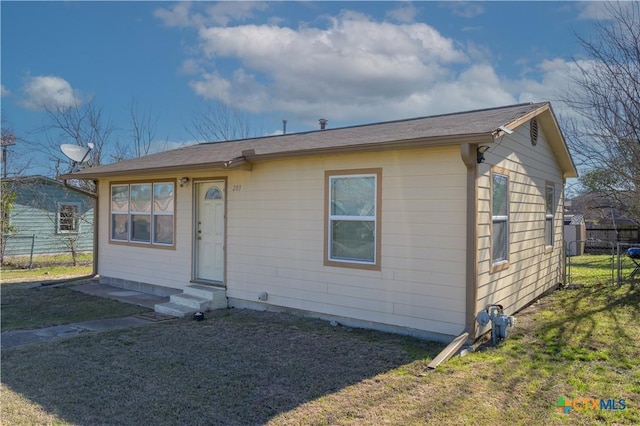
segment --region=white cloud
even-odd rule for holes
[[[80,93],[73,89],[69,83],[62,78],[55,76],[37,76],[28,78],[22,90],[23,90],[25,97],[22,102],[23,106],[28,109],[37,110],[47,108],[59,108],[64,109],[81,103]]]
[[[406,23],[410,23],[414,22],[416,17],[418,13],[418,9],[410,2],[406,2],[401,4],[395,9],[390,10],[386,14],[387,17],[398,22]]]
[[[270,25],[246,25],[230,27],[213,26],[199,29],[203,58],[208,58],[212,67],[228,58],[238,60],[242,65],[231,72],[224,72],[222,68],[203,73],[200,78],[189,83],[196,93],[208,99],[218,99],[244,109],[259,112],[278,108],[296,113],[307,111],[316,115],[321,107],[327,111],[345,110],[356,104],[354,112],[382,102],[402,104],[416,92],[426,90],[436,82],[451,77],[450,67],[468,61],[467,55],[456,47],[453,41],[440,35],[434,28],[422,23],[396,25],[386,22],[375,22],[361,14],[353,12],[345,12],[339,16],[329,19],[327,27],[322,29],[305,26],[295,29]]]
[[[180,72],[184,74],[196,74],[200,72],[202,72],[202,68],[198,60],[191,58],[184,61],[180,69]]]
[[[171,9],[159,8],[154,11],[154,16],[162,21],[167,27],[186,27],[198,24],[204,20],[201,14],[191,14],[191,2],[177,2]]]
[[[0,85],[0,96],[3,97],[10,95],[11,93],[4,85]]]
[[[179,2],[170,8],[159,8],[154,11],[154,16],[162,21],[166,26],[173,27],[201,27],[207,25],[220,25],[225,26],[234,21],[243,21],[253,17],[254,10],[264,10],[269,6],[264,2],[238,1],[231,2],[227,1],[216,3],[205,8],[204,13],[193,11],[191,2]]]
[[[324,117],[333,122],[387,120],[525,102],[557,99],[556,90],[566,87],[566,71],[570,64],[561,60],[547,61],[538,65],[526,64],[536,76],[508,79],[498,74],[490,62],[493,54],[485,47],[444,37],[432,27],[423,23],[395,23],[375,20],[358,12],[342,11],[339,15],[319,18],[315,25],[303,24],[296,28],[280,26],[273,20],[270,24],[226,26],[224,22],[198,27],[197,55],[183,62],[182,71],[192,75],[189,85],[196,94],[207,100],[218,100],[234,108],[255,113],[278,112],[289,119],[315,126],[319,117]],[[468,15],[483,13],[482,6],[466,5]],[[235,19],[243,16],[239,11]]]
[[[444,7],[448,7],[452,12],[455,15],[466,18],[473,18],[480,15],[484,13],[484,9],[483,5],[479,2],[473,1],[448,1],[442,4]]]
[[[253,17],[253,10],[264,10],[268,7],[267,3],[263,2],[242,1],[236,2],[222,1],[208,7],[207,11],[210,22],[220,25],[226,26],[232,21],[243,21]]]

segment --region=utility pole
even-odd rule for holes
[[[15,144],[15,136],[11,134],[1,136],[2,159],[3,175],[3,179],[7,179],[7,147]]]

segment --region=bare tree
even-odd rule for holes
[[[144,156],[150,153],[151,146],[155,139],[157,123],[157,117],[152,117],[150,111],[141,111],[135,100],[132,100],[129,107],[129,111],[130,127],[128,133],[129,137],[125,143],[116,143],[114,151],[111,155],[112,159],[116,161],[120,161],[127,158]]]
[[[594,25],[595,38],[577,37],[589,60],[574,60],[578,73],[572,78],[574,85],[561,99],[577,112],[578,117],[567,122],[567,137],[575,159],[582,170],[581,184],[584,192],[596,193],[606,196],[615,207],[626,213],[640,224],[640,2],[610,3],[605,6],[609,16],[604,20],[597,21]]]
[[[192,128],[187,130],[196,139],[205,142],[227,141],[251,137],[252,126],[248,115],[237,109],[219,101],[208,105],[204,112],[195,115],[191,122]]]
[[[43,107],[48,117],[48,122],[38,130],[45,134],[49,142],[45,149],[51,161],[56,166],[54,171],[56,175],[63,171],[69,171],[73,166],[73,162],[62,155],[59,148],[60,144],[74,144],[88,149],[90,142],[93,146],[90,152],[87,164],[92,166],[102,164],[104,153],[108,150],[115,127],[105,115],[102,109],[96,105],[95,101],[91,100],[85,103],[76,102],[72,106],[44,105]],[[91,182],[80,181],[76,184],[83,189],[93,191],[93,186]],[[67,170],[60,170],[65,163]]]
[[[2,177],[6,178],[10,176],[21,176],[29,167],[32,159],[25,156],[16,156],[15,151],[19,144],[23,144],[24,140],[16,135],[12,128],[7,123],[4,116],[0,117],[1,123],[2,173]]]
[[[148,154],[155,137],[157,124],[157,118],[152,118],[149,111],[140,112],[139,108],[133,99],[130,106],[130,118],[131,128],[130,132],[132,143],[134,157],[140,157]]]

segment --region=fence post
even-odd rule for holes
[[[568,255],[568,250],[567,241],[563,239],[563,251],[564,255],[563,259],[562,278],[562,283],[563,285],[567,285],[567,264],[569,256]]]
[[[566,285],[571,284],[572,277],[571,268],[573,255],[572,257],[571,245],[577,241],[570,241],[568,244],[568,248],[565,252],[565,255],[568,260],[567,261],[566,269],[568,269],[568,272],[567,277],[565,283]]]
[[[612,286],[615,282],[614,273],[615,266],[614,268],[615,258],[615,246],[613,242],[609,242],[611,250],[611,284]]]
[[[33,258],[35,242],[36,234],[33,234],[32,236],[32,240],[30,254],[29,269],[31,270],[33,266]]]

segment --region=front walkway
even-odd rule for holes
[[[147,314],[117,318],[94,320],[85,322],[54,326],[39,329],[6,331],[1,334],[0,349],[8,349],[35,343],[47,342],[76,336],[89,332],[97,332],[143,326],[157,321],[173,318],[151,312]],[[154,309],[155,304],[168,302],[169,297],[162,297],[134,291],[125,290],[93,282],[81,284],[69,288],[88,294],[100,297],[111,298],[125,303],[129,303]]]

